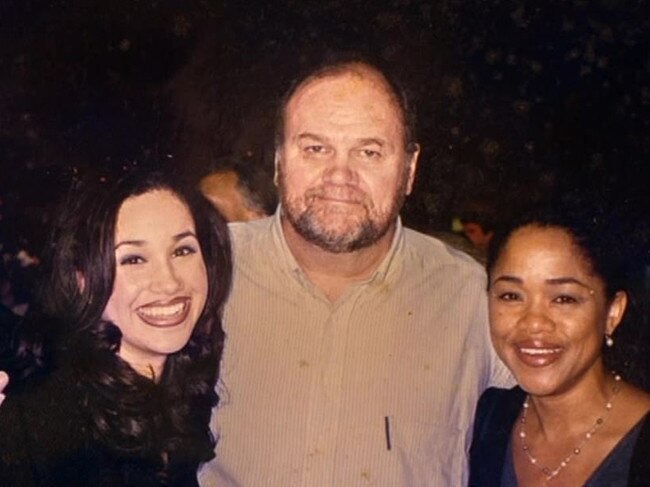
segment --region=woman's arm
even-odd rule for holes
[[[5,399],[5,395],[2,393],[7,385],[9,381],[9,377],[8,376],[4,371],[0,371],[0,406]]]

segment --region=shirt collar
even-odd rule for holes
[[[398,215],[395,231],[391,245],[386,255],[373,274],[365,283],[379,284],[383,282],[397,270],[403,259],[401,250],[404,245],[404,228]],[[309,282],[300,266],[289,248],[283,231],[281,217],[282,208],[279,204],[272,220],[272,235],[274,246],[279,252],[281,258],[286,263],[286,268],[291,269],[291,273],[299,277],[303,283]]]

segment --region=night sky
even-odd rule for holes
[[[625,209],[637,237],[646,244],[647,258],[650,160],[650,8],[646,1],[500,1],[470,0],[416,1],[282,1],[250,2],[195,0],[171,2],[147,0],[54,1],[0,0],[0,192],[5,231],[38,243],[48,212],[72,180],[86,174],[109,177],[133,166],[172,165],[193,180],[229,158],[244,159],[252,170],[270,170],[272,162],[272,130],[277,100],[296,74],[339,52],[355,52],[372,56],[396,72],[417,104],[420,141],[423,147],[415,193],[408,201],[403,215],[409,224],[424,229],[447,229],[451,216],[466,195],[485,195],[499,201],[502,211],[576,187],[589,187]]]

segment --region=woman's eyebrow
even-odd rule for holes
[[[506,275],[502,275],[504,276],[500,276],[493,280],[493,284],[494,283],[502,281],[513,283],[521,284],[523,283],[523,279],[514,276]]]
[[[122,246],[129,245],[137,246],[141,246],[145,245],[146,242],[143,240],[125,240],[120,242],[115,245],[115,249],[117,249]]]
[[[576,278],[572,277],[559,277],[557,278],[551,278],[546,280],[546,282],[553,285],[576,284],[580,286],[584,287],[588,289],[592,289],[587,284]]]
[[[146,240],[139,240],[125,240],[120,242],[115,245],[115,249],[119,248],[119,247],[127,245],[131,245],[140,247],[146,245]],[[196,235],[193,231],[189,231],[182,232],[173,236],[172,239],[177,242],[187,237],[192,237],[197,239]]]
[[[189,231],[182,232],[178,234],[176,234],[173,238],[174,241],[178,241],[184,239],[182,238],[191,237],[197,239],[196,235],[193,231],[187,230]]]

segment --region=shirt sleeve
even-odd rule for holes
[[[476,322],[479,324],[484,343],[489,365],[489,374],[487,383],[485,388],[494,387],[509,389],[516,385],[516,382],[510,371],[501,360],[493,349],[490,332],[487,293],[482,291],[481,299],[478,300],[478,306],[476,310]]]

